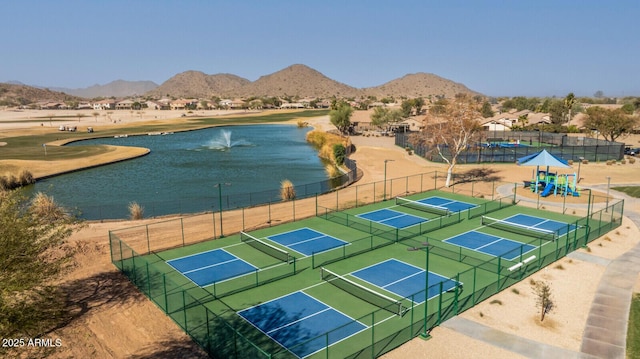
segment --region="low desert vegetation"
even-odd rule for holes
[[[315,130],[308,133],[306,137],[307,141],[319,150],[319,157],[332,162],[340,166],[344,160],[344,156],[346,156],[346,148],[351,145],[350,140],[339,135]],[[336,158],[336,151],[340,156],[342,153],[341,163],[338,163],[339,158]]]
[[[35,183],[35,178],[29,170],[23,170],[17,177],[12,174],[0,176],[0,190],[12,190],[17,188],[22,187]]]
[[[536,305],[540,310],[540,322],[544,321],[546,315],[551,312],[554,308],[555,304],[552,298],[552,293],[550,285],[543,281],[532,281],[534,284],[532,284],[534,294],[536,298]]]
[[[144,218],[144,207],[136,202],[130,202],[128,206],[130,220],[140,220]]]
[[[295,188],[293,184],[290,180],[286,179],[282,181],[281,182],[280,193],[280,197],[283,201],[287,201],[292,200],[296,198],[296,193]]]
[[[65,317],[65,294],[54,284],[73,264],[74,247],[67,243],[68,237],[82,224],[62,208],[57,207],[53,198],[39,193],[31,200],[18,191],[0,191],[0,255],[1,260],[0,272],[0,338],[37,337],[44,336],[63,323]],[[0,347],[0,357],[18,357],[8,352],[8,347]]]

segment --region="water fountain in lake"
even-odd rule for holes
[[[242,139],[232,141],[231,136],[232,132],[230,130],[222,129],[219,135],[212,139],[205,147],[209,149],[217,150],[222,151],[227,151],[234,147],[245,146],[249,146],[252,144]]]

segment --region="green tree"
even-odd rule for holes
[[[638,123],[637,117],[628,115],[621,109],[608,109],[597,106],[593,106],[586,110],[587,117],[585,118],[584,125],[587,128],[596,130],[604,136],[605,140],[614,141],[618,138],[631,132]]]
[[[346,134],[351,124],[350,118],[351,118],[353,112],[353,108],[347,103],[343,101],[338,101],[335,105],[335,109],[332,109],[329,113],[330,121],[342,134]]]
[[[346,150],[345,146],[341,143],[333,144],[333,148],[332,148],[336,163],[337,166],[340,166],[344,164],[344,162],[346,154]]]
[[[396,124],[400,122],[404,119],[403,115],[403,111],[400,109],[396,109],[392,110],[388,108],[384,107],[376,107],[370,117],[371,121],[371,124],[379,128],[383,128],[387,125],[392,124]]]
[[[52,198],[40,193],[30,202],[18,191],[0,191],[0,267],[0,330],[0,338],[13,338],[22,336],[33,337],[43,334],[57,324],[64,304],[63,296],[56,292],[56,288],[51,284],[69,266],[73,251],[64,243],[79,223],[55,203]]]
[[[420,97],[413,99],[413,105],[415,109],[415,113],[416,115],[420,115],[422,112],[422,108],[424,107],[425,103],[424,99]]]
[[[388,115],[390,111],[390,109],[386,107],[377,107],[375,108],[374,108],[373,112],[370,116],[371,121],[371,125],[381,128],[387,124],[388,122]]]
[[[493,117],[494,116],[494,112],[491,105],[488,101],[485,101],[482,106],[481,111],[482,116],[485,118]]]
[[[413,139],[414,145],[424,145],[428,146],[430,152],[440,156],[449,166],[447,172],[446,187],[450,187],[453,171],[457,163],[458,156],[470,146],[476,140],[479,135],[481,128],[479,121],[481,117],[480,104],[467,95],[459,95],[454,99],[440,103],[443,107],[434,112],[430,110],[425,119],[425,128]]]
[[[550,119],[552,124],[558,127],[562,125],[566,119],[565,114],[565,107],[562,101],[556,100],[551,102],[549,109]]]
[[[414,106],[414,101],[412,100],[404,100],[401,104],[401,112],[403,117],[408,118],[410,115],[411,117],[411,112]]]

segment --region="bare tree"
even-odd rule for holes
[[[447,172],[446,187],[450,186],[453,172],[460,154],[472,146],[480,131],[481,127],[478,120],[482,117],[479,109],[481,104],[468,95],[459,94],[453,99],[441,102],[436,111],[430,109],[424,120],[424,129],[412,139],[415,144],[423,144],[429,147],[429,152],[437,155],[449,165]]]
[[[554,307],[554,303],[551,294],[551,289],[549,285],[545,282],[541,281],[536,281],[538,282],[533,283],[533,290],[536,297],[536,303],[537,307],[541,309],[541,316],[540,321],[543,321],[547,313],[551,312]]]

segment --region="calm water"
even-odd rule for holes
[[[298,192],[303,190],[300,185],[325,181],[327,177],[323,165],[316,152],[304,139],[309,130],[285,125],[258,125],[215,128],[157,136],[132,136],[125,138],[110,138],[82,141],[69,145],[107,144],[145,147],[151,150],[150,154],[141,158],[59,176],[37,182],[33,190],[52,194],[58,202],[67,207],[79,209],[82,217],[90,219],[105,218],[123,218],[128,216],[127,206],[132,200],[145,206],[145,215],[152,216],[174,213],[188,213],[206,210],[219,209],[219,195],[221,191],[224,201],[221,207],[226,208],[248,204],[234,202],[245,201],[243,194],[270,190],[264,197],[277,196],[281,181],[286,178],[293,182]],[[260,201],[260,194],[254,194],[252,199],[245,199],[255,203]]]

